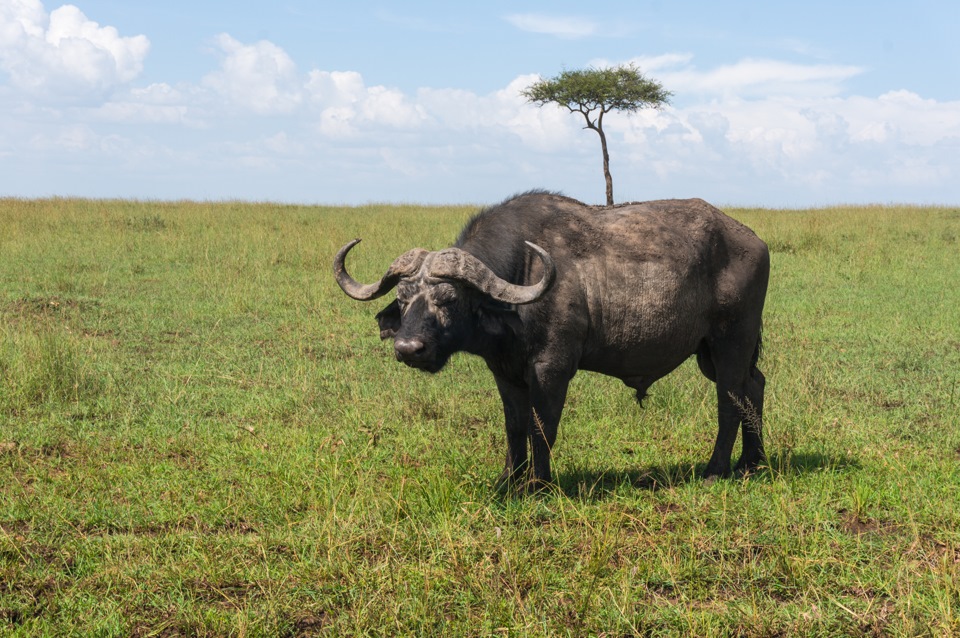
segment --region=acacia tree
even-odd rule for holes
[[[566,108],[572,113],[581,113],[586,121],[585,128],[597,131],[601,141],[607,205],[612,206],[614,202],[607,141],[603,128],[603,116],[610,111],[623,111],[631,113],[643,108],[659,108],[668,103],[672,93],[665,90],[659,82],[645,77],[635,65],[629,64],[615,67],[598,69],[592,68],[564,71],[554,78],[539,80],[520,93],[529,101],[541,107],[548,103],[555,103]]]

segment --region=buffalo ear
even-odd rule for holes
[[[385,339],[392,338],[399,331],[401,324],[401,314],[398,300],[394,300],[376,315],[376,319],[380,329],[380,338]]]
[[[491,335],[500,336],[512,331],[514,334],[519,334],[522,328],[522,323],[516,311],[505,307],[499,307],[487,306],[481,305],[478,310],[478,320],[480,328],[486,333]]]

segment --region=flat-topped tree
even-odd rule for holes
[[[659,108],[668,103],[672,93],[665,90],[659,82],[645,77],[635,65],[629,64],[615,67],[598,69],[592,68],[564,71],[554,78],[539,80],[521,93],[529,102],[542,106],[548,103],[554,103],[567,108],[572,113],[581,113],[586,121],[586,128],[596,131],[600,137],[603,159],[603,167],[606,184],[606,204],[611,207],[614,203],[607,142],[603,129],[603,119],[605,114],[611,111],[623,111],[631,113],[643,108]]]

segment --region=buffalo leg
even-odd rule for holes
[[[718,433],[713,452],[704,472],[704,478],[725,477],[730,475],[731,456],[740,425],[740,412],[733,400],[733,394],[728,385],[718,382],[717,387],[718,413]]]
[[[528,390],[510,383],[500,378],[496,378],[497,385],[503,404],[506,431],[507,447],[505,466],[503,472],[497,482],[498,488],[516,484],[524,479],[528,465],[528,443],[530,404]]]
[[[735,469],[739,472],[747,472],[756,468],[765,461],[765,456],[762,438],[762,427],[765,377],[754,364],[750,372],[750,376],[744,384],[745,400],[742,409],[745,413],[742,417],[742,453]]]
[[[704,473],[705,478],[730,475],[730,460],[738,431],[743,430],[743,450],[737,466],[738,472],[755,468],[763,461],[762,428],[763,394],[765,382],[763,375],[756,366],[757,352],[750,350],[745,357],[743,349],[727,345],[710,344],[709,351],[716,377],[718,405],[718,434],[713,453]]]
[[[569,376],[554,373],[550,371],[538,369],[531,385],[531,408],[529,418],[529,434],[533,459],[533,481],[530,487],[538,490],[550,483],[552,479],[550,464],[551,451],[555,443],[569,382]]]

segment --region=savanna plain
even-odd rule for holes
[[[726,209],[767,241],[773,258],[760,367],[767,376],[765,423],[768,465],[748,477],[705,483],[699,478],[715,438],[715,391],[692,360],[653,387],[643,408],[617,380],[581,372],[572,384],[553,457],[555,485],[544,493],[522,496],[494,490],[505,450],[500,401],[482,360],[460,354],[435,377],[403,367],[379,338],[374,315],[387,300],[363,304],[344,297],[331,276],[331,257],[345,241],[363,237],[347,263],[358,280],[376,280],[396,256],[414,246],[436,249],[450,244],[475,206],[298,207],[272,204],[0,199],[0,635],[197,636],[426,635],[461,636],[953,636],[960,627],[960,208],[903,206],[839,207],[808,210]]]

